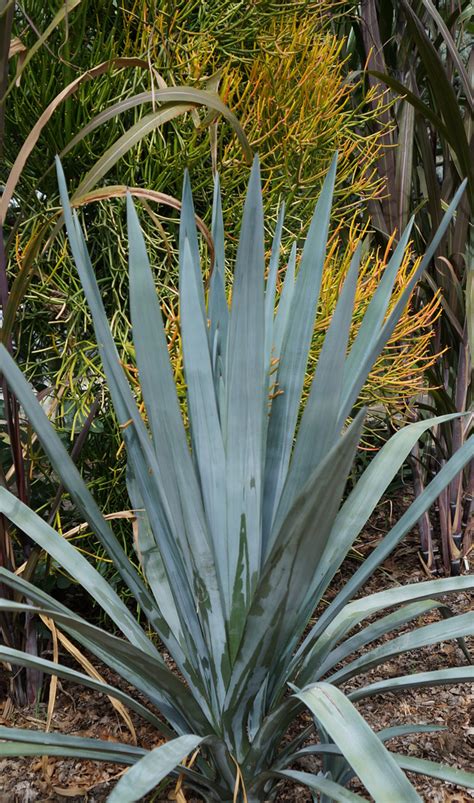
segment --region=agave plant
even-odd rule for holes
[[[136,801],[168,776],[181,776],[188,787],[208,801],[273,800],[283,780],[301,782],[322,799],[362,800],[344,787],[356,774],[376,801],[420,800],[403,769],[474,787],[474,774],[390,752],[383,743],[405,729],[373,732],[353,703],[366,697],[412,687],[466,681],[474,677],[472,666],[406,675],[364,685],[364,672],[405,651],[474,633],[473,615],[466,613],[419,626],[400,636],[394,631],[443,606],[438,597],[474,587],[473,577],[450,578],[398,587],[352,600],[365,582],[474,453],[473,439],[463,444],[308,630],[311,617],[361,528],[421,434],[431,425],[450,420],[450,415],[404,427],[385,445],[341,504],[363,425],[364,410],[347,425],[367,373],[393,330],[416,280],[415,276],[388,317],[386,313],[397,272],[411,231],[408,226],[372,299],[350,351],[348,338],[360,253],[356,250],[323,346],[304,413],[300,416],[300,401],[321,283],[337,158],[333,160],[317,205],[296,276],[293,249],[276,315],[274,309],[283,215],[279,217],[265,286],[263,214],[258,161],[254,161],[244,211],[229,310],[224,285],[224,238],[219,185],[216,181],[212,228],[216,255],[206,308],[190,183],[185,177],[180,230],[180,303],[189,432],[184,425],[174,383],[154,280],[133,201],[128,199],[130,305],[137,362],[146,409],[146,421],[141,417],[115,348],[77,215],[71,212],[61,167],[58,174],[69,241],[94,321],[97,341],[128,455],[130,499],[138,520],[136,547],[146,582],[130,563],[8,350],[0,347],[0,369],[24,409],[56,471],[139,603],[148,624],[146,633],[108,583],[73,546],[6,489],[0,487],[0,511],[74,577],[111,618],[120,636],[96,627],[20,577],[0,568],[0,579],[28,602],[0,600],[0,610],[42,613],[138,690],[151,707],[124,692],[60,664],[1,647],[2,662],[35,668],[107,693],[153,724],[167,742],[149,751],[134,745],[0,727],[0,755],[66,755],[131,765],[109,796],[110,801]],[[321,757],[321,773],[293,770],[298,759],[310,753]],[[315,720],[290,740],[285,734],[306,707]],[[421,273],[448,224],[458,193],[425,257]],[[360,686],[347,697],[340,686],[360,674]],[[170,670],[164,651],[173,657],[178,672]],[[183,760],[198,749],[192,768]],[[373,643],[383,635],[394,635],[378,646]]]

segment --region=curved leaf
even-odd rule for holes
[[[361,598],[345,605],[333,619],[326,626],[317,640],[307,652],[301,673],[298,677],[300,685],[309,682],[312,678],[312,673],[318,669],[335,644],[339,642],[344,636],[364,619],[381,610],[385,610],[392,606],[420,601],[438,597],[446,593],[467,591],[474,588],[474,579],[471,575],[461,577],[453,577],[396,587]],[[379,626],[375,621],[374,626],[376,631]]]
[[[366,799],[345,788],[339,784],[323,776],[319,776],[305,772],[290,770],[283,770],[276,774],[279,777],[289,778],[299,784],[307,787],[313,792],[327,796],[328,799],[336,801],[340,803],[357,803]]]
[[[147,697],[173,725],[177,732],[187,732],[190,728],[202,731],[208,727],[208,722],[200,708],[202,701],[200,689],[193,686],[188,690],[176,674],[167,667],[131,644],[85,621],[30,584],[4,569],[0,569],[0,578],[3,583],[34,602],[43,609],[48,610],[49,617],[60,624],[62,629]],[[160,728],[164,734],[171,735],[171,731],[163,723]],[[1,599],[0,608],[15,604]]]
[[[208,108],[218,112],[230,123],[242,145],[246,158],[250,163],[252,156],[251,149],[241,126],[235,116],[216,94],[205,90],[182,87],[172,87],[154,91],[155,99],[168,101],[167,105],[158,110],[142,118],[119,138],[97,161],[83,179],[72,197],[72,200],[92,189],[103,176],[107,174],[120,158],[147,135],[166,122],[196,106],[204,105]]]
[[[474,635],[474,616],[471,612],[451,617],[447,620],[433,623],[401,635],[365,653],[359,658],[348,664],[338,671],[331,675],[329,679],[331,683],[339,684],[356,675],[363,673],[393,657],[405,652],[425,646],[456,638],[460,638],[465,636]]]
[[[350,638],[343,642],[329,653],[327,657],[318,667],[317,674],[314,680],[321,678],[334,666],[367,644],[378,639],[430,611],[436,608],[442,607],[442,603],[430,599],[415,602],[402,607],[398,610],[383,617],[370,624]]]
[[[193,735],[184,735],[172,741],[153,749],[137,762],[119,781],[108,798],[108,803],[132,803],[139,800],[156,786],[176,768],[190,752],[194,751],[202,742],[204,738]]]
[[[474,666],[470,666],[454,667],[450,668],[401,676],[373,683],[356,690],[348,695],[349,699],[355,701],[381,693],[394,692],[400,691],[409,688],[419,688],[427,686],[444,685],[463,683],[469,683],[474,681]]]
[[[300,691],[296,696],[304,702],[334,741],[361,781],[378,803],[391,803],[402,800],[406,803],[419,802],[421,799],[391,755],[352,704],[343,693],[328,683],[319,683]]]
[[[0,200],[0,226],[4,223],[7,211],[23,169],[44,128],[53,114],[63,101],[75,93],[79,86],[84,82],[100,76],[114,67],[119,69],[133,67],[139,67],[148,70],[150,65],[146,60],[134,58],[115,58],[102,63],[80,75],[64,88],[49,104],[34,125],[19,152],[11,169]]]
[[[0,659],[9,663],[38,670],[47,674],[56,676],[99,692],[118,700],[130,709],[152,724],[161,732],[162,724],[158,718],[144,706],[119,689],[106,683],[96,680],[89,675],[45,659],[0,645]],[[2,610],[8,610],[40,612],[48,616],[52,613],[46,610],[36,609],[31,606],[18,604],[14,609],[12,603],[8,606],[0,606]],[[51,618],[55,618],[53,613]]]
[[[236,259],[227,343],[225,384],[226,402],[224,443],[226,458],[227,510],[227,530],[225,538],[227,553],[226,563],[227,573],[223,588],[227,608],[230,612],[229,641],[231,660],[235,655],[247,611],[259,577],[262,553],[261,534],[263,460],[262,447],[267,398],[265,355],[264,305],[264,223],[259,160],[255,157],[247,191]]]
[[[5,103],[6,98],[18,83],[21,75],[30,61],[51,35],[62,22],[63,20],[67,20],[68,16],[83,0],[63,0],[62,4],[50,23],[42,34],[39,35],[35,43],[30,47],[28,47],[19,67],[16,72],[15,77],[2,98],[2,103]],[[2,8],[2,15],[4,12],[4,8]]]
[[[148,654],[160,660],[159,654],[119,597],[109,584],[94,568],[85,557],[27,506],[5,488],[0,487],[0,511],[21,530],[29,535],[31,539],[49,554],[86,589],[132,643]]]
[[[430,777],[437,778],[448,783],[459,785],[470,789],[474,789],[474,773],[427,760],[419,758],[397,754],[393,754],[395,760],[400,767],[405,770]]]
[[[107,761],[124,764],[133,764],[147,753],[144,749],[136,746],[110,741],[74,736],[51,732],[38,731],[0,726],[0,756],[41,755],[54,755],[83,758],[101,761]]]
[[[306,639],[299,651],[298,658],[308,649],[308,645],[321,635],[331,622],[342,610],[373,573],[376,567],[382,563],[406,534],[416,523],[420,517],[431,505],[436,500],[440,493],[474,456],[474,437],[471,437],[449,460],[389,532],[382,541],[365,560],[363,564],[354,574],[324,612]],[[429,596],[436,596],[436,590],[432,585],[433,591]],[[464,582],[466,578],[454,578]]]
[[[280,363],[277,375],[278,388],[281,392],[272,400],[266,448],[263,520],[263,557],[268,554],[277,534],[273,529],[274,520],[287,474],[293,443],[314,323],[318,303],[325,256],[331,207],[336,173],[337,153],[333,159],[319,197],[306,240],[295,286],[280,357]]]

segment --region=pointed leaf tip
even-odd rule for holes
[[[183,178],[182,192],[183,200],[186,193],[191,193],[191,183],[190,176],[188,168],[185,168]]]
[[[59,156],[55,156],[55,163],[58,185],[61,199],[61,203],[64,205],[65,196],[69,200],[67,191],[67,187],[66,180],[63,167]]]
[[[260,160],[258,154],[255,154],[252,165],[249,179],[247,189],[247,194],[250,190],[250,188],[258,184],[261,192],[260,167]]]

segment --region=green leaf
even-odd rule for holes
[[[338,443],[314,471],[288,513],[265,565],[247,619],[246,626],[235,664],[227,698],[226,708],[231,714],[235,711],[233,722],[245,712],[246,701],[252,701],[265,677],[269,674],[270,684],[275,685],[279,664],[286,664],[311,612],[301,608],[307,589],[313,583],[319,557],[327,539],[338,507],[360,435],[364,415],[363,410]],[[236,730],[234,723],[228,729]]]
[[[13,728],[0,726],[0,756],[9,757],[42,755],[74,757],[100,761],[107,761],[122,764],[134,764],[147,752],[142,748],[131,745],[96,739],[66,735],[64,734]]]
[[[88,688],[116,699],[161,731],[163,725],[158,718],[144,706],[116,687],[95,679],[86,674],[54,662],[42,658],[0,645],[0,659],[8,663],[38,670],[47,674],[53,675]],[[31,606],[11,603],[6,605],[1,604],[5,601],[0,600],[0,610],[27,611],[34,613],[41,613],[45,615],[54,617],[54,613]]]
[[[350,370],[344,380],[345,390],[343,402],[341,406],[341,425],[350,413],[355,402],[372,366],[392,335],[415,286],[422,276],[432,259],[450,223],[455,210],[466,187],[466,181],[463,182],[456,193],[432,239],[418,268],[408,283],[382,327],[375,328],[372,332],[364,330],[364,336],[362,344],[363,357],[358,363],[352,355],[353,348],[345,365],[350,365]]]
[[[364,619],[381,610],[385,610],[396,605],[432,599],[451,592],[460,592],[470,590],[474,587],[474,579],[468,576],[447,578],[388,589],[356,600],[341,607],[335,616],[323,614],[318,623],[306,641],[307,645],[311,644],[310,648],[305,650],[305,657],[298,680],[301,685],[314,679],[314,674],[320,667],[331,650],[344,636]],[[374,633],[380,625],[374,622]]]
[[[285,277],[276,315],[273,330],[273,359],[279,362],[280,358],[282,345],[285,335],[291,310],[295,284],[296,256],[296,243],[293,243],[290,254],[285,274]]]
[[[192,259],[190,265],[195,274],[195,281],[202,317],[207,322],[206,317],[205,302],[202,281],[199,246],[194,205],[188,171],[186,170],[184,174],[181,209],[179,233],[179,274],[181,282],[186,239],[191,252]]]
[[[344,378],[344,392],[340,415],[341,427],[351,411],[375,361],[389,340],[408,302],[413,289],[429,265],[449,225],[466,186],[466,179],[458,189],[430,243],[418,268],[409,281],[389,315],[381,327],[376,327],[371,331],[364,329],[360,347],[362,352],[361,359],[357,360],[352,356],[353,348],[346,362],[347,371]],[[357,337],[361,337],[362,324]],[[389,295],[385,301],[389,301]]]
[[[268,555],[276,534],[273,525],[287,474],[300,405],[301,397],[319,297],[326,247],[337,160],[335,154],[319,197],[304,247],[281,351],[279,367],[276,377],[280,393],[274,398],[271,407],[266,451],[263,517],[263,556]]]
[[[421,799],[398,766],[390,753],[383,745],[359,713],[342,692],[327,683],[319,683],[305,689],[296,695],[311,711],[340,749],[342,753],[368,791],[378,803],[394,803],[394,801],[420,801]]]
[[[192,264],[192,256],[187,237],[184,242],[184,253],[180,283],[181,332],[189,415],[194,457],[198,470],[206,517],[212,542],[213,553],[217,568],[220,588],[224,588],[224,583],[227,576],[227,556],[223,534],[226,530],[227,523],[226,506],[226,459],[220,424],[210,355],[208,347],[207,326],[201,311],[199,290],[196,284],[196,274]]]
[[[119,597],[105,579],[89,563],[84,556],[20,500],[4,488],[0,486],[0,511],[22,531],[28,534],[30,538],[50,555],[86,589],[132,643],[148,654],[159,660],[159,654]]]
[[[153,601],[143,582],[131,565],[129,560],[87,488],[76,466],[69,456],[61,441],[34,395],[31,388],[3,344],[0,344],[0,372],[6,379],[10,388],[20,402],[30,423],[38,437],[55,470],[70,493],[72,498],[83,517],[90,523],[100,542],[113,560],[122,578],[139,602],[151,622],[156,622],[157,615]],[[132,630],[139,641],[146,637],[127,610],[123,621]],[[149,645],[148,649],[153,649],[147,639]]]
[[[340,426],[339,411],[343,386],[344,366],[352,318],[354,300],[357,282],[361,251],[359,246],[353,255],[347,276],[328,329],[318,361],[316,371],[302,417],[288,473],[274,525],[275,528],[279,528],[292,502],[307,478],[340,437]]]
[[[429,599],[414,602],[373,622],[331,651],[326,658],[319,666],[314,681],[322,677],[331,669],[350,655],[369,643],[378,639],[411,621],[436,608],[442,607],[442,603]]]
[[[328,799],[345,803],[355,803],[366,799],[346,789],[339,784],[322,775],[318,776],[311,773],[292,770],[283,770],[277,774],[280,777],[288,778],[299,784],[307,787],[312,791],[327,796]]]
[[[409,427],[423,427],[424,421],[406,427],[390,439],[366,470],[352,493],[343,505],[334,525],[333,532],[337,534],[337,541],[330,539],[320,567],[322,579],[318,591],[318,598],[322,594],[339,567],[349,547],[370,515],[381,495],[401,464],[406,453],[399,453],[397,462],[390,451],[407,448],[406,438],[414,434]],[[379,544],[350,579],[318,620],[298,650],[293,663],[295,667],[302,656],[340,612],[402,539],[437,498],[441,492],[474,456],[474,438],[470,438],[450,459]],[[384,465],[386,459],[392,470]],[[415,442],[423,430],[419,429]],[[435,591],[428,596],[437,596]]]
[[[23,170],[42,132],[59,106],[75,93],[84,82],[92,80],[115,68],[120,69],[138,67],[149,71],[149,63],[145,60],[134,57],[116,57],[103,62],[80,74],[57,94],[44,110],[34,125],[20,149],[10,170],[0,201],[0,224],[4,223],[12,199]]]
[[[61,24],[76,7],[79,6],[82,0],[63,0],[62,4],[50,23],[42,34],[38,35],[36,42],[32,46],[27,49],[25,56],[21,64],[7,90],[3,95],[2,100],[3,104],[7,97],[18,82],[21,75],[30,61],[51,35]]]
[[[192,587],[202,592],[202,619],[207,630],[207,646],[215,655],[214,666],[220,666],[227,652],[225,630],[220,591],[199,484],[189,450],[174,383],[160,309],[143,237],[131,197],[128,197],[128,213],[130,285],[130,307],[137,361],[145,404],[153,435],[158,473],[163,488],[162,493],[168,524],[177,541],[181,540],[181,554],[175,559],[186,566],[186,575],[192,579]],[[202,319],[198,288],[193,285],[195,306],[188,310],[188,288],[195,268],[190,268],[186,289],[181,280],[182,324],[186,362],[192,372],[198,356],[201,360],[201,370],[206,360],[209,370],[207,387],[214,398],[214,394],[205,323]],[[175,608],[181,616],[181,626],[184,632],[186,626],[180,606],[180,600],[171,571],[176,572],[176,565],[165,558],[163,537],[159,545],[171,590],[176,594]],[[189,341],[188,328],[194,326],[192,337],[203,332],[205,336],[198,342],[203,351],[196,352],[196,344],[191,343],[193,361],[189,361]],[[194,226],[194,212],[185,193],[183,199],[183,219],[189,221],[187,226]],[[201,448],[212,430],[212,421],[206,434],[193,426],[193,434]],[[195,386],[193,380],[189,389],[190,412],[195,413]],[[222,680],[217,672],[214,678],[216,690],[223,694]],[[200,633],[197,624],[191,629],[198,647]],[[221,444],[219,475],[223,480],[223,448]],[[225,522],[225,506],[218,523]],[[201,329],[195,316],[201,314]],[[217,438],[221,435],[218,430],[214,445],[217,450]],[[195,247],[197,251],[197,235],[194,229]],[[196,454],[199,471],[203,467]],[[219,420],[214,405],[215,421]],[[222,505],[223,486],[219,500]],[[217,458],[214,453],[212,467]],[[206,406],[211,403],[208,396]],[[207,622],[212,618],[212,626]]]
[[[414,221],[411,219],[401,236],[378,285],[369,303],[346,361],[344,369],[344,379],[346,387],[350,387],[356,380],[360,366],[366,360],[369,365],[368,355],[370,354],[371,345],[375,335],[380,332],[387,312],[397,275],[409,241]]]
[[[447,783],[455,784],[470,789],[474,788],[474,773],[427,760],[409,756],[394,754],[394,758],[399,766],[403,769],[412,772],[443,780]]]
[[[236,117],[215,93],[190,87],[171,87],[163,89],[156,90],[154,94],[155,99],[165,101],[166,105],[157,111],[143,117],[129,129],[99,158],[83,179],[73,196],[73,200],[79,198],[90,190],[108,173],[121,157],[150,133],[175,117],[189,110],[195,106],[205,106],[220,113],[229,122],[236,134],[242,146],[247,161],[251,161],[252,155],[248,141]]]
[[[274,325],[275,303],[276,286],[280,254],[282,232],[285,213],[285,205],[284,203],[279,207],[277,222],[273,239],[269,270],[265,291],[265,364],[267,371],[270,364],[272,347],[274,340],[273,333]]]
[[[76,215],[71,214],[64,175],[60,163],[57,161],[58,179],[66,226],[74,258],[91,312],[97,341],[108,382],[109,388],[127,449],[128,459],[133,469],[166,570],[171,589],[175,595],[176,604],[186,642],[187,673],[193,667],[193,682],[198,685],[209,678],[202,665],[208,661],[208,647],[204,640],[196,609],[196,596],[205,586],[204,581],[196,582],[190,565],[191,557],[187,541],[187,531],[177,526],[170,513],[159,465],[144,423],[139,413],[121,364],[106,317],[99,290],[82,231]],[[161,634],[163,620],[156,622],[159,613],[152,601],[156,630]],[[211,699],[216,689],[209,683],[207,690],[203,687],[203,693]],[[165,622],[165,633],[169,629]],[[199,558],[200,551],[193,558]]]
[[[259,577],[261,557],[261,520],[263,460],[262,447],[266,406],[264,306],[264,233],[259,161],[256,157],[253,165],[246,198],[236,260],[226,356],[226,425],[225,440],[227,492],[227,574],[224,590],[227,608],[232,613],[229,628],[229,645],[233,659],[245,619],[245,614]]]
[[[411,734],[439,732],[448,730],[446,726],[417,724],[406,724],[408,725],[393,726],[382,729],[376,732],[377,737],[384,743],[394,738]],[[348,694],[348,699],[352,700],[352,696]]]
[[[61,625],[62,629],[146,696],[172,724],[177,731],[187,732],[190,724],[193,729],[203,730],[209,726],[202,709],[204,705],[201,692],[190,683],[190,690],[185,687],[175,672],[131,644],[88,623],[30,584],[4,569],[0,569],[0,576],[3,583],[17,592],[26,596],[42,608],[48,610],[50,618]],[[171,731],[162,722],[161,731],[170,736]],[[192,691],[199,704],[190,696]],[[2,606],[8,605],[8,601],[3,601]]]
[[[224,230],[219,176],[215,175],[214,190],[211,228],[215,251],[215,262],[211,277],[209,290],[208,313],[210,322],[209,329],[209,337],[210,349],[213,354],[213,370],[215,375],[216,393],[218,399],[218,384],[225,371],[225,355],[226,355],[229,314],[225,289],[225,259]],[[221,371],[217,366],[218,361],[221,366]],[[214,357],[214,346],[216,342],[215,355]]]
[[[402,691],[402,690],[412,688],[420,688],[428,686],[445,685],[461,683],[472,683],[474,680],[474,667],[472,666],[453,667],[445,669],[418,673],[392,678],[386,680],[373,683],[356,690],[348,695],[349,699],[355,701],[382,693]]]
[[[378,79],[384,83],[397,93],[405,98],[406,101],[411,103],[417,112],[427,119],[432,123],[435,130],[440,134],[449,142],[450,138],[449,128],[445,125],[441,117],[437,114],[415,94],[411,91],[402,83],[390,75],[376,70],[367,70],[368,74]]]
[[[339,684],[356,675],[364,673],[370,669],[396,656],[408,651],[455,638],[459,638],[470,635],[474,635],[474,618],[470,612],[424,626],[399,636],[378,647],[366,652],[359,658],[351,662],[338,671],[331,675],[329,679],[331,683]]]
[[[139,800],[156,786],[174,770],[183,760],[186,756],[197,748],[204,739],[194,735],[184,735],[172,741],[153,749],[137,762],[119,781],[108,798],[108,803],[132,803]]]
[[[184,639],[178,612],[158,546],[156,542],[132,468],[128,463],[127,470],[127,488],[132,508],[136,517],[137,537],[136,550],[145,575],[158,605],[159,609],[176,641],[173,645],[173,653],[181,666],[184,660],[184,655],[179,656],[179,646]]]

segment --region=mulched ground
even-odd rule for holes
[[[474,691],[471,685],[463,685],[391,694],[362,701],[357,707],[374,729],[410,723],[438,724],[446,726],[447,731],[407,736],[392,740],[388,745],[393,751],[438,761],[474,771]],[[103,803],[123,769],[119,766],[79,760],[29,758],[0,760],[0,803],[22,803],[70,800],[74,803]],[[104,696],[61,681],[53,719],[53,729],[65,733],[110,740],[131,741],[131,736],[123,721]],[[363,684],[396,675],[458,665],[466,660],[455,642],[446,643],[407,654],[365,674]],[[363,590],[363,595],[392,586],[426,579],[416,556],[417,538],[415,531],[391,556]],[[465,790],[434,779],[410,776],[424,801],[449,802],[474,801],[474,790]],[[399,496],[395,512],[387,501],[377,509],[358,546],[361,556],[371,550],[386,531],[388,519],[400,513],[409,501],[408,496]],[[5,699],[0,704],[0,725],[43,729],[46,717],[46,704],[23,710],[13,710]],[[150,748],[160,743],[159,735],[132,714],[139,745]],[[277,799],[279,803],[305,803],[312,800],[303,789],[289,786],[283,788]],[[467,593],[449,596],[449,604],[457,613],[473,610],[473,597]],[[328,598],[335,594],[343,582],[359,565],[355,554],[347,560]],[[191,796],[173,798],[173,786],[162,795],[148,796],[145,800],[191,800]],[[97,666],[107,681],[127,689],[107,668]],[[297,768],[317,772],[317,761],[309,760]],[[369,800],[366,792],[356,781],[350,787]],[[424,624],[437,619],[436,613],[424,617]],[[353,689],[356,684],[351,680],[345,690]],[[61,655],[61,662],[70,663],[69,657]],[[469,647],[474,655],[474,639]]]

